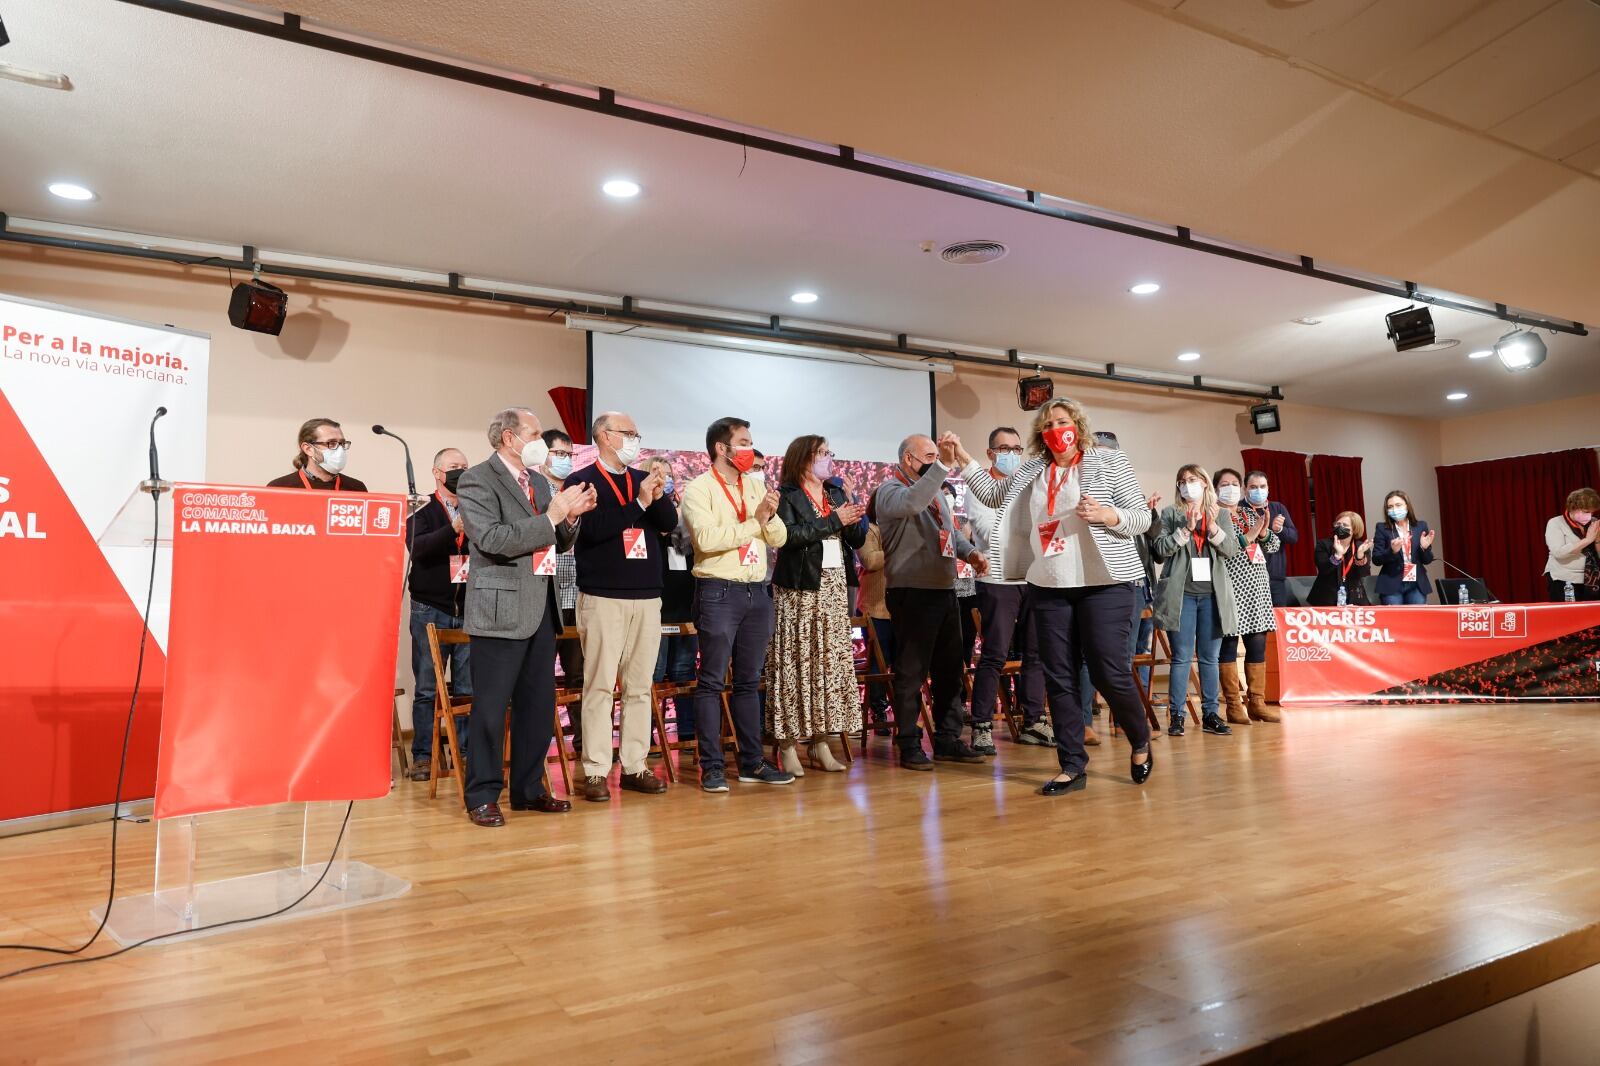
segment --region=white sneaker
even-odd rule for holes
[[[1053,747],[1056,743],[1052,727],[1047,720],[1042,720],[1025,728],[1020,735],[1020,742],[1024,744]]]
[[[980,754],[987,756],[992,756],[996,754],[993,738],[993,723],[979,723],[973,725],[971,747]]]

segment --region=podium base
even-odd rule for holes
[[[397,898],[410,891],[411,883],[360,861],[342,862],[342,879],[335,879],[336,869],[302,902],[285,913],[269,919],[216,928],[220,923],[259,918],[289,905],[313,887],[324,866],[280,869],[193,885],[186,892],[170,891],[120,898],[114,904],[105,931],[121,946],[166,934],[168,941],[186,940],[272,922],[292,920]],[[90,912],[97,924],[106,909],[101,905]]]

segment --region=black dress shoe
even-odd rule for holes
[[[569,800],[559,799],[546,792],[533,800],[526,801],[511,799],[511,807],[513,811],[533,811],[543,813],[567,813],[573,808]]]
[[[469,810],[468,815],[473,824],[483,827],[502,827],[505,823],[502,813],[497,803],[491,802]]]
[[[1054,778],[1047,782],[1040,790],[1041,795],[1049,797],[1057,796],[1085,789],[1087,783],[1085,774],[1081,772],[1070,779],[1064,781]]]
[[[1153,748],[1147,745],[1145,751],[1146,761],[1141,764],[1132,762],[1133,756],[1130,756],[1130,772],[1132,780],[1136,785],[1142,785],[1148,779],[1153,768],[1154,757]],[[1140,754],[1135,751],[1134,755]]]

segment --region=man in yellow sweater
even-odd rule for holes
[[[691,482],[684,491],[679,510],[693,540],[696,584],[694,618],[700,644],[700,665],[694,702],[702,790],[712,793],[727,793],[720,725],[721,700],[732,663],[729,705],[737,737],[739,781],[748,783],[789,784],[795,779],[762,758],[762,727],[758,691],[774,623],[771,587],[767,582],[767,549],[781,547],[788,537],[785,525],[776,517],[778,494],[748,475],[756,461],[748,421],[726,416],[708,426],[705,442],[712,469]]]

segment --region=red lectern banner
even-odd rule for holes
[[[1468,702],[1520,700],[1600,700],[1600,603],[1400,607],[1292,608],[1277,611],[1281,703],[1375,702]]]
[[[155,817],[162,818],[285,802],[375,798],[388,793],[393,680],[404,569],[405,501],[394,496],[182,484],[175,486],[172,600],[166,683],[155,792]]]

